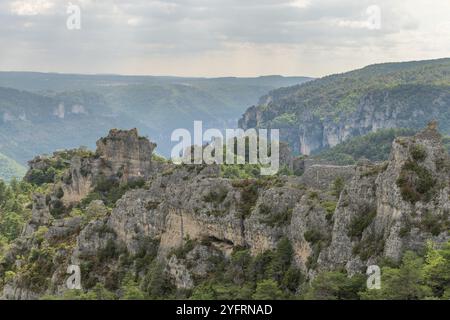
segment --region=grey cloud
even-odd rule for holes
[[[11,61],[15,58],[10,56],[27,47],[30,55],[50,63],[63,65],[102,62],[130,58],[143,59],[157,55],[179,56],[202,54],[209,52],[225,52],[232,46],[243,44],[267,46],[273,45],[290,47],[306,45],[332,50],[345,47],[354,48],[369,45],[396,46],[391,37],[405,30],[416,30],[421,26],[416,18],[404,14],[397,6],[402,0],[383,0],[375,1],[382,9],[382,30],[373,31],[362,28],[352,28],[338,25],[339,21],[360,21],[365,18],[365,9],[375,2],[370,0],[311,0],[305,7],[294,7],[291,0],[169,0],[165,1],[133,0],[74,0],[70,2],[82,5],[82,31],[68,31],[65,26],[67,1],[53,0],[55,6],[45,14],[34,16],[19,16],[12,14],[8,7],[14,0],[5,0],[0,3],[0,16],[2,23],[0,38],[5,49],[0,54],[0,58]],[[6,68],[5,63],[0,62],[0,68]],[[20,56],[27,56],[23,51]]]

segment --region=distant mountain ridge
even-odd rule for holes
[[[0,72],[0,152],[23,165],[37,154],[50,153],[58,149],[72,148],[82,145],[94,147],[91,142],[104,135],[112,127],[127,129],[135,127],[158,143],[158,151],[168,156],[172,145],[170,135],[173,130],[179,128],[191,128],[194,120],[202,120],[205,127],[215,127],[220,129],[228,127],[236,128],[238,119],[248,105],[256,102],[263,95],[276,88],[292,85],[310,80],[310,78],[300,77],[267,76],[255,78],[191,78],[169,77],[102,75],[76,75],[21,72]]]
[[[0,87],[16,88],[20,90],[37,92],[50,90],[60,92],[64,91],[81,90],[113,86],[150,85],[185,84],[201,86],[207,86],[212,84],[221,85],[229,84],[234,85],[242,85],[264,87],[271,89],[289,86],[314,79],[309,77],[287,77],[278,75],[274,75],[254,77],[219,77],[215,78],[197,77],[155,76],[148,76],[95,74],[91,75],[55,73],[29,72],[14,72],[0,71]]]
[[[273,91],[260,99],[259,104],[248,109],[240,120],[240,126],[244,128],[280,128],[282,139],[287,140],[296,152],[309,155],[314,151],[334,146],[352,137],[362,135],[385,128],[417,128],[422,127],[433,118],[439,120],[442,133],[450,134],[450,58],[434,60],[378,64],[353,71],[329,76],[306,83]]]

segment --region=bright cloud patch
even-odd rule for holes
[[[301,8],[305,8],[309,6],[310,4],[310,0],[293,0],[290,4],[292,5],[290,6]]]
[[[32,16],[42,14],[46,12],[54,6],[53,2],[49,0],[19,0],[11,3],[10,7],[12,13],[17,15],[24,16]]]

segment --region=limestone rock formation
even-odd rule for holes
[[[214,256],[229,259],[234,248],[248,248],[251,254],[256,255],[276,247],[280,239],[288,238],[292,244],[296,264],[311,280],[319,271],[346,269],[350,275],[365,272],[365,267],[387,258],[398,262],[405,250],[421,251],[429,239],[439,244],[450,240],[448,229],[450,222],[450,160],[441,143],[436,124],[432,123],[426,130],[413,137],[396,139],[388,162],[377,164],[362,162],[353,167],[338,167],[319,165],[307,166],[304,176],[276,176],[257,179],[226,179],[221,177],[219,166],[166,164],[154,166],[151,157],[154,146],[135,132],[112,131],[108,137],[99,141],[97,155],[83,158],[75,155],[65,173],[67,179],[55,183],[55,193],[62,184],[64,195],[77,192],[78,197],[69,198],[76,205],[96,185],[98,175],[105,175],[118,181],[141,177],[145,178],[145,183],[127,192],[109,209],[98,198],[91,201],[82,218],[65,215],[53,217],[54,209],[52,203],[59,199],[55,194],[35,196],[32,217],[20,238],[16,240],[2,263],[3,270],[12,270],[15,275],[3,286],[3,297],[10,299],[34,299],[46,294],[64,294],[64,271],[69,264],[81,265],[86,287],[99,282],[117,286],[118,276],[132,269],[138,277],[144,277],[138,266],[151,254],[164,267],[164,271],[174,286],[185,289],[193,288],[198,278],[205,277],[214,267]],[[24,262],[16,256],[28,257],[34,249],[43,250],[43,244],[56,250],[52,251],[54,264],[42,266],[40,276],[31,281],[28,274],[34,270],[23,271],[20,267]],[[337,195],[333,183],[339,176],[345,185],[341,193]],[[35,286],[40,281],[49,285]]]
[[[436,128],[436,123],[431,123],[427,129],[412,138],[398,138],[393,144],[391,155],[388,163],[370,168],[359,167],[358,173],[341,195],[335,214],[335,223],[333,228],[331,245],[319,258],[319,263],[324,267],[345,267],[352,272],[360,271],[363,264],[373,263],[377,257],[383,257],[398,261],[405,250],[421,251],[428,239],[436,243],[444,243],[450,239],[448,233],[450,206],[450,161],[448,155],[442,146],[441,137]]]
[[[152,166],[151,167],[153,150],[156,148],[156,144],[149,142],[148,138],[139,137],[137,130],[133,129],[128,131],[114,129],[109,132],[108,136],[97,141],[97,154],[106,164],[110,169],[113,174],[118,174],[123,181],[127,181],[134,178],[147,178],[151,172]]]
[[[70,167],[64,177],[61,185],[64,195],[63,201],[66,203],[75,203],[79,201],[91,191],[93,186],[99,179],[104,180],[116,180],[125,183],[140,179],[145,180],[151,175],[153,168],[152,159],[153,151],[156,147],[156,144],[150,142],[147,138],[139,136],[136,129],[128,130],[120,130],[114,129],[109,132],[108,136],[97,141],[97,150],[93,156],[83,156],[75,155],[70,161]]]

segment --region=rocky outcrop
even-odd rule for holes
[[[394,142],[389,162],[383,165],[358,168],[358,173],[342,193],[336,210],[331,245],[320,255],[319,264],[326,268],[344,267],[352,273],[359,271],[366,265],[376,262],[380,256],[398,262],[405,250],[421,251],[428,240],[438,243],[444,243],[450,239],[448,232],[449,221],[450,193],[449,185],[450,179],[450,160],[441,143],[441,137],[436,128],[436,123],[431,123],[427,129],[412,138],[399,138]]]
[[[53,218],[50,213],[48,204],[46,200],[46,196],[41,194],[34,194],[33,199],[32,215],[31,219],[22,232],[23,236],[28,236],[32,234],[41,226],[47,226]]]
[[[379,263],[383,259],[399,260],[405,250],[421,251],[428,240],[440,244],[450,240],[448,229],[450,222],[450,158],[442,147],[436,124],[432,123],[426,130],[413,137],[395,139],[389,161],[377,165],[363,160],[353,167],[308,166],[303,177],[289,176],[277,176],[258,179],[221,179],[219,166],[199,165],[174,165],[169,163],[147,172],[145,185],[127,192],[109,209],[99,200],[91,201],[83,217],[65,216],[53,219],[45,196],[35,195],[33,214],[22,236],[14,244],[6,256],[3,269],[17,272],[4,286],[4,297],[18,299],[30,299],[46,294],[63,294],[64,272],[69,264],[81,265],[88,284],[93,281],[115,283],[118,274],[123,274],[124,264],[139,277],[145,277],[136,265],[151,251],[178,288],[193,289],[197,279],[204,277],[215,268],[215,258],[228,259],[235,248],[247,248],[253,256],[275,248],[281,238],[288,238],[292,244],[295,263],[310,280],[320,271],[345,269],[351,274],[364,272],[367,265]],[[51,285],[36,287],[19,266],[25,262],[14,257],[27,257],[34,250],[44,250],[53,245],[58,248],[53,255],[54,267],[46,264],[42,267]],[[126,156],[116,158],[108,168],[121,168],[120,161],[132,168],[128,172],[138,173],[137,168],[152,168],[151,163],[139,156],[140,162],[130,162]],[[104,141],[100,149],[110,146],[115,150],[123,150],[122,142]],[[331,185],[340,176],[345,187],[339,195]],[[133,150],[149,150],[146,141],[143,147],[137,142]],[[82,163],[79,159],[72,159],[81,173]],[[88,169],[89,174],[101,171],[94,165]],[[100,158],[88,158],[89,164],[95,164]],[[74,165],[67,172],[73,173]]]
[[[82,156],[78,155],[73,156],[70,161],[70,167],[64,176],[60,185],[64,195],[63,200],[66,204],[77,203],[90,192],[94,184],[99,180],[116,180],[122,183],[126,183],[140,179],[144,180],[148,178],[153,171],[153,167],[152,157],[156,144],[150,142],[147,138],[139,136],[136,129],[128,130],[120,130],[114,129],[109,132],[108,136],[97,141],[97,149],[95,154],[89,155],[83,154]]]
[[[119,175],[122,181],[127,181],[131,179],[140,178],[146,179],[152,171],[152,157],[153,151],[156,147],[156,144],[150,142],[147,138],[139,136],[136,128],[128,131],[114,129],[110,131],[108,136],[97,141],[97,154],[105,163],[111,171],[111,173]]]
[[[74,156],[71,161],[69,170],[66,173],[60,186],[63,192],[63,200],[66,204],[75,203],[79,202],[84,197],[91,191],[94,182],[95,176],[92,172],[92,168],[95,160],[88,158],[82,158],[78,156]]]

